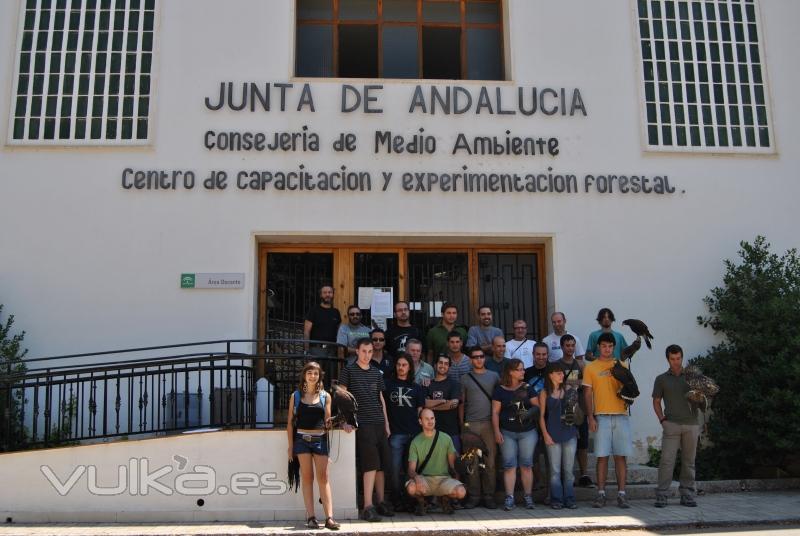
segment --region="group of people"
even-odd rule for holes
[[[434,506],[449,514],[455,508],[496,507],[495,494],[499,475],[504,494],[503,509],[516,508],[515,490],[519,473],[524,508],[534,509],[533,481],[550,482],[546,501],[553,509],[576,508],[574,462],[578,458],[580,486],[598,488],[592,507],[605,507],[608,458],[613,455],[618,491],[615,501],[620,508],[630,508],[625,494],[626,458],[634,453],[627,404],[618,394],[621,385],[610,372],[619,356],[639,350],[639,339],[629,346],[623,335],[611,329],[615,319],[612,310],[603,307],[596,318],[601,328],[589,335],[587,347],[566,329],[566,316],[560,312],[552,313],[553,332],[539,342],[529,339],[525,320],[513,321],[513,337],[506,341],[502,330],[494,326],[491,307],[481,306],[478,312],[479,324],[468,328],[458,324],[458,308],[450,302],[441,307],[441,323],[429,329],[423,343],[422,330],[411,324],[409,303],[396,302],[394,323],[386,330],[365,328],[358,307],[349,307],[347,323],[333,326],[333,288],[325,287],[320,291],[321,303],[306,316],[305,332],[310,356],[351,357],[339,373],[338,387],[350,393],[358,403],[356,447],[363,492],[362,520],[377,521],[402,509],[421,515]],[[689,386],[682,377],[683,351],[675,344],[666,348],[669,370],[655,379],[652,407],[664,430],[656,507],[666,506],[677,450],[682,451],[680,503],[694,507],[694,457],[699,431],[697,409],[684,398]],[[315,468],[327,527],[335,530],[327,474],[327,425],[330,421],[330,399],[322,394],[322,367],[313,361],[303,367],[300,384],[289,405],[289,454],[299,456],[309,528],[319,527],[314,514],[311,485]],[[590,432],[594,437],[594,453],[597,459],[596,486],[587,472],[587,458]],[[354,431],[351,425],[342,426],[346,432]]]

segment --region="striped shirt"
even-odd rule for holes
[[[380,399],[381,394],[385,389],[383,374],[376,368],[371,366],[366,370],[362,369],[357,362],[345,367],[340,374],[339,383],[348,389],[354,396],[358,405],[357,417],[360,424],[385,424],[382,406]]]

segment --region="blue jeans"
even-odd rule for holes
[[[577,438],[573,438],[565,442],[552,445],[547,445],[547,449],[550,463],[550,490],[551,500],[554,504],[561,503],[566,506],[575,503],[574,482],[574,478],[573,469],[577,446]]]
[[[393,433],[389,438],[389,443],[391,451],[391,469],[389,475],[389,482],[392,493],[392,498],[395,502],[400,501],[403,496],[403,490],[401,474],[406,474],[407,470],[406,462],[408,458],[407,454],[410,443],[414,436],[410,434],[397,434]]]
[[[504,469],[509,469],[519,467],[532,467],[534,464],[533,455],[536,445],[538,437],[536,429],[523,432],[514,432],[501,429],[504,441],[500,447],[502,460]]]

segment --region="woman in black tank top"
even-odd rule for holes
[[[287,430],[288,444],[288,456],[290,461],[297,457],[299,462],[303,496],[307,515],[306,527],[312,529],[320,528],[314,513],[313,488],[315,471],[321,500],[326,518],[325,527],[332,530],[339,530],[339,524],[333,519],[332,498],[328,474],[328,444],[326,432],[331,419],[331,400],[322,383],[323,373],[319,364],[315,362],[309,362],[302,368],[298,390],[292,393],[289,403]]]

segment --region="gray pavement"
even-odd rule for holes
[[[577,510],[554,510],[538,503],[535,510],[525,510],[519,507],[512,511],[478,509],[457,511],[454,515],[433,514],[421,517],[405,514],[399,514],[380,523],[368,523],[360,521],[343,522],[339,534],[356,534],[360,536],[409,532],[434,535],[451,534],[455,536],[494,536],[631,529],[638,530],[690,529],[707,527],[774,526],[785,524],[800,524],[800,490],[723,493],[707,495],[699,498],[697,508],[681,507],[675,500],[665,509],[653,508],[652,499],[631,501],[631,509],[623,510],[615,506],[614,495],[609,495],[609,506],[602,509],[593,509],[589,503],[581,502]],[[122,536],[145,535],[151,536],[240,535],[266,534],[273,535],[311,533],[299,522],[237,523],[227,522],[198,524],[180,523],[158,524],[47,524],[35,525],[7,523],[0,526],[0,536],[22,535],[97,536],[101,535]]]

